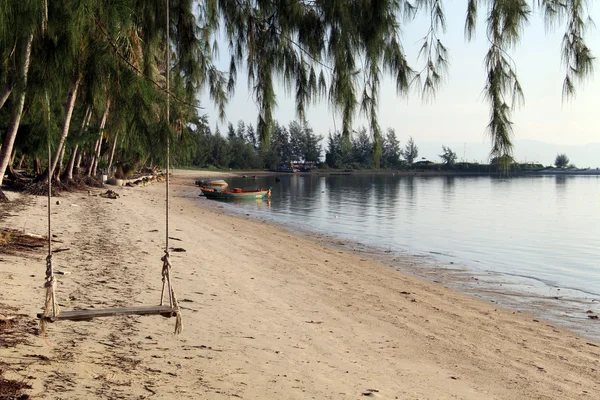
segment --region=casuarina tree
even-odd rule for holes
[[[439,155],[439,156],[443,161],[445,165],[450,166],[455,164],[453,163],[455,163],[458,155],[449,148],[450,147],[442,146],[443,153]]]
[[[554,164],[557,168],[564,168],[568,166],[570,161],[566,154],[564,153],[560,153],[562,154],[557,154]]]
[[[414,160],[418,157],[418,148],[414,142],[414,141],[411,135],[408,141],[403,152],[403,155],[408,164],[413,164]]]

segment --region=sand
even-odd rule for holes
[[[385,399],[553,399],[598,398],[600,387],[600,344],[527,315],[508,310],[416,277],[404,275],[363,255],[334,248],[314,237],[297,235],[250,217],[227,215],[219,205],[198,197],[192,181],[210,175],[202,172],[176,171],[173,179],[170,228],[171,246],[186,249],[172,254],[174,283],[183,313],[183,334],[173,336],[174,319],[134,316],[99,319],[89,322],[59,322],[51,324],[46,338],[26,333],[28,342],[12,348],[0,348],[0,360],[10,366],[7,376],[26,379],[33,387],[29,392],[35,399],[230,399],[357,399],[366,397]],[[55,254],[55,268],[70,274],[58,276],[58,299],[64,309],[157,304],[161,287],[161,259],[164,243],[164,186],[156,184],[144,187],[114,189],[122,196],[115,200],[98,197],[99,190],[63,195],[58,206],[53,203],[55,248],[70,249]],[[0,265],[0,302],[20,308],[20,312],[33,316],[43,307],[44,251],[21,256],[2,254]],[[46,228],[45,199],[7,193],[19,206],[0,221],[0,225],[43,235]]]

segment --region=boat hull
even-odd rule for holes
[[[233,199],[259,199],[266,198],[270,197],[271,191],[270,189],[262,190],[244,191],[238,192],[221,190],[209,188],[200,188],[205,197],[211,199],[220,199],[224,200]]]
[[[223,180],[208,180],[206,181],[196,181],[196,184],[201,187],[212,188],[224,188],[228,186],[228,183]]]

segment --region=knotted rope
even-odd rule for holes
[[[48,321],[53,321],[60,311],[56,299],[55,292],[56,282],[53,271],[52,256],[52,246],[51,242],[52,238],[51,233],[51,202],[52,178],[49,170],[48,183],[48,195],[47,199],[48,219],[48,254],[46,258],[46,273],[44,286],[46,290],[45,302],[43,315],[40,319],[40,331],[42,335],[45,335]],[[50,143],[48,139],[48,154],[49,166],[51,159]]]
[[[48,321],[51,321],[61,312],[57,303],[55,295],[56,281],[53,273],[52,256],[50,253],[46,259],[46,274],[44,287],[46,288],[45,304],[42,318],[40,320],[40,330],[42,335],[46,334],[46,330]]]
[[[168,291],[169,295],[169,304],[171,309],[174,310],[176,318],[176,324],[174,334],[178,334],[182,332],[182,320],[179,307],[177,298],[173,287],[171,283],[171,270],[172,266],[170,262],[170,252],[167,250],[165,250],[165,255],[160,259],[163,261],[162,274],[162,280],[163,284],[161,294],[161,305],[165,305],[164,304],[165,287]]]

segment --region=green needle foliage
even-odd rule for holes
[[[524,94],[518,78],[516,65],[508,53],[518,42],[532,13],[531,8],[525,0],[487,0],[483,2],[476,0],[468,0],[467,15],[465,26],[465,35],[468,40],[473,39],[475,32],[478,8],[482,3],[487,5],[486,32],[490,46],[485,58],[487,77],[484,93],[490,105],[490,119],[487,129],[492,142],[491,157],[512,156],[513,124],[511,120],[512,109],[524,101]],[[575,94],[575,81],[582,81],[593,72],[593,58],[584,38],[585,29],[592,23],[587,10],[587,2],[583,0],[535,0],[532,5],[540,8],[548,28],[566,22],[566,28],[562,44],[562,61],[566,68],[566,74],[563,85],[563,99]]]

